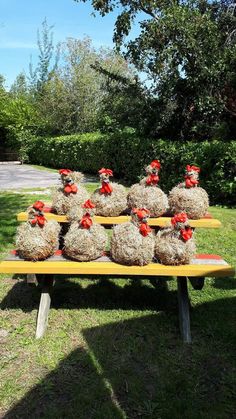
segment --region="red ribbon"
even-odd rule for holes
[[[186,188],[189,188],[194,187],[199,184],[199,181],[193,178],[192,176],[186,175],[185,178],[185,184]]]
[[[186,241],[187,241],[192,238],[192,233],[193,235],[192,229],[189,227],[185,227],[185,228],[180,230],[181,236],[185,242]]]
[[[149,225],[148,224],[143,222],[143,223],[140,224],[139,230],[141,234],[145,237],[146,236],[152,231]]]
[[[86,201],[85,202],[82,206],[83,208],[87,208],[91,209],[95,208],[95,203],[94,205],[90,199],[89,199]]]
[[[60,169],[59,172],[60,175],[62,175],[66,176],[72,172],[70,169]]]
[[[153,160],[150,164],[150,166],[159,170],[161,168],[161,164],[160,164],[159,160]]]
[[[113,189],[109,182],[107,182],[103,181],[102,183],[102,187],[100,189],[100,193],[103,194],[111,194],[113,190]]]
[[[150,215],[150,211],[148,209],[144,208],[139,209],[137,208],[133,208],[132,212],[137,215],[140,220],[142,220],[144,218],[148,217]]]
[[[36,225],[37,224],[41,227],[43,227],[46,221],[47,221],[45,217],[42,215],[35,215],[34,219],[30,220],[30,222],[32,225]]]
[[[151,174],[146,180],[146,184],[149,185],[156,185],[159,181],[159,176],[155,174]]]
[[[104,168],[100,169],[98,173],[101,174],[105,174],[109,176],[113,176],[113,171],[111,169],[107,169]]]
[[[33,204],[33,208],[38,211],[41,211],[43,209],[44,205],[45,204],[41,201],[37,201]]]
[[[196,166],[192,165],[194,166],[188,165],[187,164],[186,169],[187,172],[191,171],[200,172],[200,168]]]
[[[92,226],[93,222],[90,216],[90,214],[86,213],[82,218],[80,222],[80,226],[85,229],[89,229]]]
[[[174,227],[176,224],[177,223],[184,223],[188,221],[187,214],[183,212],[183,213],[176,214],[175,216],[171,218],[171,223]]]
[[[73,194],[77,193],[78,189],[76,185],[74,184],[69,184],[64,187],[64,192],[68,194],[73,193],[75,193]]]

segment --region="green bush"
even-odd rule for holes
[[[89,173],[97,173],[98,169],[104,166],[112,168],[116,177],[125,179],[129,184],[137,181],[144,173],[144,166],[153,159],[160,159],[162,166],[160,174],[160,186],[167,192],[177,183],[182,180],[186,164],[195,164],[201,167],[200,181],[202,186],[208,191],[212,203],[232,205],[236,203],[236,143],[233,141],[225,143],[217,140],[209,142],[205,141],[200,143],[172,141],[157,139],[146,139],[138,137],[134,132],[128,130],[107,135],[99,133],[92,133],[50,138],[36,138],[29,143],[28,154],[30,162],[56,168],[66,167],[83,171]]]

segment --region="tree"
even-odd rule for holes
[[[236,55],[236,19],[235,12],[228,0],[217,1],[199,0],[173,1],[161,0],[92,0],[93,8],[103,16],[112,12],[117,8],[119,12],[114,29],[114,40],[118,49],[122,46],[125,55],[135,66],[138,70],[146,72],[150,81],[149,93],[156,101],[156,134],[162,134],[183,137],[192,136],[203,138],[215,135],[222,124],[226,123],[230,132],[230,124],[235,121],[235,97],[236,93],[234,70]],[[137,17],[142,18],[140,25],[140,34],[136,38],[125,43],[125,38],[130,32],[133,23]]]

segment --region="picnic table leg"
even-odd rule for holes
[[[36,275],[38,283],[42,288],[40,301],[37,319],[36,334],[36,339],[37,339],[41,338],[44,334],[46,330],[48,322],[48,316],[50,308],[51,299],[50,292],[51,292],[54,280],[54,276],[49,274],[47,275]]]
[[[178,294],[179,316],[180,327],[181,333],[184,343],[191,343],[190,319],[189,308],[189,301],[187,283],[187,278],[185,277],[177,277]]]
[[[26,278],[27,284],[37,284],[37,279],[35,274],[27,274],[27,280]]]

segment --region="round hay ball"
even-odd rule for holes
[[[126,265],[138,265],[142,266],[152,262],[154,255],[155,238],[153,233],[144,236],[140,234],[139,227],[130,222],[117,225],[113,228],[113,232],[111,240],[111,255],[115,262]]]
[[[68,232],[65,236],[64,241],[64,253],[68,258],[73,259],[79,261],[88,261],[96,259],[102,256],[106,248],[107,243],[108,239],[106,231],[104,227],[98,224],[94,223],[89,229],[85,229],[80,227],[78,221],[71,224]]]
[[[100,193],[100,188],[95,190],[91,197],[91,201],[95,204],[96,208],[96,215],[105,216],[118,216],[127,209],[127,194],[124,186],[116,183],[110,183],[113,189],[112,194],[104,194]]]
[[[81,219],[83,215],[83,211],[84,213],[82,206],[75,206],[71,208],[70,209],[67,214],[67,218],[70,223],[75,222]]]
[[[156,236],[155,243],[155,256],[159,262],[165,265],[177,265],[188,264],[194,256],[196,251],[195,240],[192,238],[187,241],[186,242],[177,237],[172,228],[166,228],[159,231]]]
[[[57,214],[61,215],[65,215],[74,207],[79,207],[82,203],[88,199],[89,199],[89,194],[85,188],[79,185],[77,193],[73,193],[67,194],[64,192],[63,187],[60,187],[56,189],[52,195],[52,208]]]
[[[162,215],[167,211],[168,207],[168,199],[166,195],[159,187],[153,186],[147,186],[144,184],[134,184],[130,189],[128,196],[128,206],[130,209],[135,208],[142,208],[144,207],[150,211],[151,217],[158,217]]]
[[[171,213],[175,214],[181,212],[186,212],[189,219],[199,219],[205,215],[208,209],[209,205],[209,200],[207,192],[203,188],[199,187],[185,188],[176,186],[170,191],[169,196],[169,205]]]
[[[21,258],[32,261],[43,260],[54,254],[54,252],[58,249],[59,245],[59,241],[60,225],[55,221],[48,221],[42,228],[38,225],[33,226],[28,222],[22,224],[17,228],[16,241],[16,248],[17,252]]]

